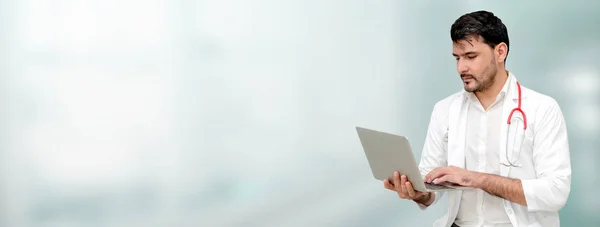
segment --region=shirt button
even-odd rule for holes
[[[512,215],[513,212],[512,209],[508,209],[507,212],[507,214]]]

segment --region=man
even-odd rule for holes
[[[436,103],[433,109],[419,166],[426,182],[439,184],[445,182],[457,183],[474,189],[430,193],[415,191],[404,175],[396,171],[392,182],[384,181],[385,188],[396,191],[400,198],[414,200],[422,210],[438,201],[444,194],[448,194],[448,214],[434,222],[434,226],[560,226],[558,212],[566,203],[570,190],[571,175],[570,154],[565,123],[560,107],[553,98],[521,86],[514,75],[504,67],[509,50],[509,40],[505,24],[491,12],[478,11],[466,14],[457,19],[451,27],[451,38],[453,42],[453,55],[456,59],[458,72],[463,82],[464,90],[454,94]]]

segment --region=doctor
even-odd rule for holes
[[[386,179],[383,186],[398,193],[400,198],[415,201],[421,209],[425,209],[438,201],[444,194],[448,194],[448,213],[434,222],[434,226],[458,226],[462,227],[479,226],[541,226],[548,227],[560,225],[558,212],[565,204],[570,193],[571,173],[570,154],[565,122],[560,107],[554,99],[520,85],[515,75],[504,68],[509,49],[509,40],[505,24],[491,12],[478,11],[466,14],[457,19],[451,27],[451,38],[453,42],[453,55],[456,59],[457,69],[464,86],[464,90],[449,96],[435,104],[432,112],[419,167],[427,182],[439,183],[450,182],[474,188],[470,190],[429,193],[415,191],[402,173],[394,172],[394,186]]]

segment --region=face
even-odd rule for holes
[[[477,38],[469,38],[471,39],[461,40],[453,43],[453,54],[457,61],[457,70],[463,82],[464,88],[467,92],[483,92],[490,88],[494,83],[498,68],[499,58],[503,61],[502,51],[498,47],[492,48],[488,45]]]

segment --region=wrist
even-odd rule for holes
[[[412,200],[415,202],[426,205],[430,205],[426,203],[431,200],[431,197],[433,193],[432,192],[429,192],[425,193],[420,197]]]
[[[473,172],[472,178],[470,182],[471,182],[469,186],[468,184],[469,187],[477,188],[481,188],[482,182],[485,182],[486,180],[486,175],[482,173],[477,172]]]

